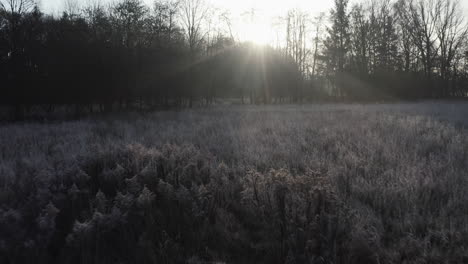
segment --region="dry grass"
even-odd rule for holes
[[[88,120],[50,124],[15,124],[0,126],[0,259],[10,263],[173,263],[206,261],[286,263],[425,263],[464,262],[468,256],[468,217],[467,202],[468,132],[464,129],[468,104],[427,102],[418,104],[228,107],[93,118]]]

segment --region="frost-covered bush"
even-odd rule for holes
[[[463,263],[468,257],[468,216],[467,203],[468,134],[464,128],[465,120],[457,113],[468,108],[465,104],[426,103],[398,105],[350,105],[233,107],[137,114],[54,124],[13,124],[0,126],[0,263],[203,263],[208,262],[253,263]]]

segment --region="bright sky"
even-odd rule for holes
[[[296,7],[308,10],[323,10],[323,11],[327,10],[332,6],[333,0],[208,0],[217,6],[231,10],[234,12],[242,12],[254,8],[260,10],[268,10],[268,13],[283,13],[287,10]],[[64,0],[39,0],[44,9],[54,12],[60,11],[63,7]],[[85,3],[89,0],[73,0],[81,3]],[[142,0],[149,4],[154,1],[150,0]],[[110,2],[113,0],[100,0],[104,2]]]
[[[266,43],[274,43],[278,35],[276,29],[271,25],[275,23],[278,16],[282,16],[286,15],[287,11],[293,9],[299,9],[313,16],[321,12],[328,12],[333,5],[333,0],[236,0],[232,1],[226,0],[211,0],[214,4],[230,11],[237,23],[233,23],[238,27],[235,31],[239,34],[239,38],[265,44]],[[254,17],[245,14],[250,11],[255,13]]]
[[[236,38],[264,44],[267,43],[273,43],[277,38],[277,30],[271,26],[279,16],[284,16],[288,10],[295,8],[300,9],[312,15],[318,14],[320,12],[324,12],[328,13],[333,4],[333,0],[205,0],[214,6],[220,9],[229,11],[233,29]],[[49,13],[60,15],[64,8],[66,0],[38,0],[42,9]],[[72,0],[77,1],[79,5],[85,5],[91,1],[97,0]],[[102,3],[109,3],[117,0],[98,0]],[[155,0],[142,0],[149,5]],[[254,12],[254,15],[248,15],[247,12]]]
[[[239,39],[248,40],[260,43],[273,43],[276,39],[276,33],[275,29],[272,25],[276,17],[285,15],[288,10],[296,8],[309,13],[312,17],[321,12],[325,12],[328,14],[333,4],[334,0],[206,0],[214,6],[224,10],[229,10],[232,20],[233,30]],[[64,7],[65,0],[38,0],[42,9],[49,13],[56,14],[60,14]],[[466,14],[468,14],[468,0],[459,0],[464,8]],[[77,2],[81,5],[85,5],[96,0],[72,0]],[[254,10],[254,17],[253,19],[245,13]],[[119,0],[98,0],[103,3],[117,1]],[[154,0],[142,0],[150,5]],[[349,0],[352,3],[359,0]]]

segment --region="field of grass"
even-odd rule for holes
[[[468,261],[468,130],[468,103],[425,102],[419,103],[376,105],[232,106],[141,114],[135,113],[96,117],[60,123],[20,123],[0,125],[0,263],[366,263],[463,263]]]

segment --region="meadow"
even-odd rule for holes
[[[33,122],[0,124],[0,263],[362,263],[466,263],[468,259],[468,102],[422,102],[393,104],[329,104],[317,105],[225,106],[145,113],[127,113],[88,117],[81,120],[45,123]]]

